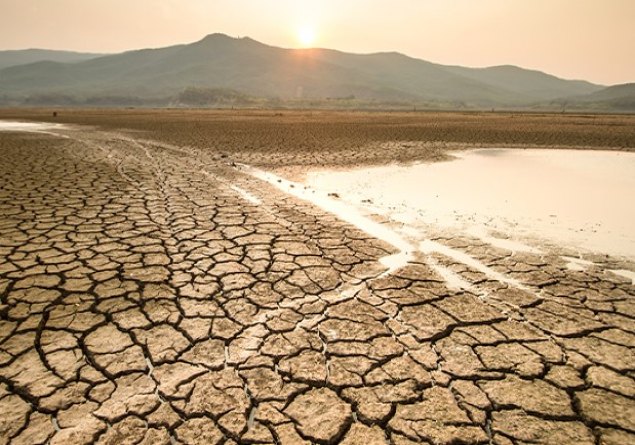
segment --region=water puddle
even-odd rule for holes
[[[520,243],[515,239],[540,239],[563,246],[635,259],[635,207],[632,202],[635,191],[635,153],[587,150],[483,149],[459,153],[456,160],[432,164],[396,165],[340,171],[325,171],[309,173],[305,181],[311,192],[341,196],[340,206],[347,209],[355,208],[378,214],[411,227],[431,226],[452,229],[475,236],[492,245],[514,251],[541,253],[539,248]],[[506,234],[505,238],[490,236],[492,232]]]
[[[60,129],[64,129],[65,125],[61,124],[38,122],[31,122],[9,121],[0,120],[0,131],[21,132],[48,132],[49,130]]]

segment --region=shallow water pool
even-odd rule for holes
[[[635,153],[590,150],[516,149],[484,149],[460,152],[453,161],[430,164],[426,163],[404,166],[396,165],[340,171],[324,171],[309,173],[306,178],[306,185],[327,193],[335,193],[350,205],[383,215],[416,229],[418,223],[457,228],[473,233],[500,231],[519,238],[539,238],[565,246],[614,255],[635,258]]]

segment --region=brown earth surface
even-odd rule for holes
[[[483,146],[635,149],[635,117],[501,114],[226,111],[61,110],[54,120],[50,110],[1,110],[0,119],[48,120],[80,126],[43,133],[0,133],[0,444],[234,444],[238,443],[455,444],[635,444],[635,285],[607,270],[635,268],[630,261],[591,255],[594,265],[583,271],[569,270],[560,250],[537,254],[511,252],[459,234],[430,232],[431,239],[467,254],[506,279],[499,280],[443,254],[418,255],[406,267],[387,275],[379,259],[395,252],[393,247],[235,168],[240,161],[265,168],[333,166],[444,159],[446,149]],[[433,267],[443,265],[471,284],[470,290],[453,290]],[[261,205],[246,199],[245,191],[260,199]]]
[[[103,130],[126,131],[134,137],[194,148],[219,156],[231,156],[234,160],[267,167],[293,166],[340,166],[435,160],[443,157],[443,151],[448,149],[478,147],[502,147],[600,148],[635,151],[635,115],[589,115],[504,113],[370,112],[242,110],[153,110],[133,109],[117,110],[81,109],[0,109],[0,119],[20,119],[95,126]],[[55,110],[57,117],[51,117]]]

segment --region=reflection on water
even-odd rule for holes
[[[313,188],[327,192],[335,192],[348,203],[414,226],[417,222],[477,231],[481,228],[501,231],[517,237],[540,237],[566,246],[579,247],[597,252],[635,258],[635,207],[632,200],[635,195],[635,154],[609,151],[488,149],[463,152],[452,162],[406,166],[389,166],[341,171],[314,172],[307,176],[306,183]]]

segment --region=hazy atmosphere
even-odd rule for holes
[[[350,52],[396,51],[437,63],[479,67],[508,64],[545,71],[563,78],[582,79],[606,85],[635,81],[635,59],[630,54],[635,45],[635,2],[628,0],[543,0],[521,1],[497,0],[323,0],[319,1],[279,0],[111,0],[107,1],[61,0],[52,1],[30,0],[0,0],[0,49],[44,48],[92,52],[119,52],[131,49],[166,46],[195,41],[210,33],[221,32],[233,36],[248,36],[265,43],[289,48],[306,46],[332,48]]]
[[[0,445],[635,445],[635,26],[634,0],[0,0]]]

